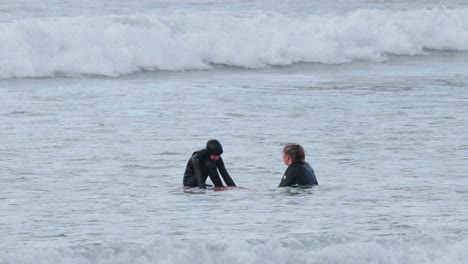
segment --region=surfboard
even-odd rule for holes
[[[188,187],[184,186],[183,189],[184,192],[189,193],[204,193],[208,191],[221,191],[244,190],[248,190],[248,188],[240,186],[234,187],[227,186],[221,187],[207,187],[207,189],[201,189],[197,187]]]

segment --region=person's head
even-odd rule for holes
[[[215,161],[218,160],[223,152],[223,149],[221,144],[218,140],[214,139],[210,140],[209,140],[206,145],[206,149],[207,153],[210,158],[210,159]]]
[[[304,162],[305,160],[305,152],[302,146],[298,144],[294,143],[288,143],[283,146],[283,159],[284,163],[288,166],[296,162]]]

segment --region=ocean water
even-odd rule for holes
[[[217,1],[119,1],[24,0],[0,2],[0,263],[343,263],[468,263],[468,3],[464,1],[298,1],[235,0]],[[223,191],[181,190],[182,178],[188,158],[212,137],[222,141],[225,165],[236,183],[246,189]],[[282,144],[295,141],[305,147],[307,161],[314,167],[320,186],[306,190],[276,188],[286,168],[281,157]]]

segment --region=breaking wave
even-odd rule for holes
[[[269,12],[244,13],[214,12],[191,14],[185,13],[165,15],[144,15],[140,14],[119,16],[67,17],[54,17],[14,20],[0,23],[0,78],[48,77],[60,75],[69,76],[89,75],[116,76],[143,71],[165,70],[170,71],[205,70],[211,69],[213,65],[223,65],[253,69],[307,62],[331,64],[341,64],[356,61],[383,62],[391,55],[422,55],[431,50],[444,51],[468,51],[468,8],[449,9],[437,8],[400,11],[390,11],[371,9],[362,9],[343,15],[315,15],[296,17],[291,15]]]

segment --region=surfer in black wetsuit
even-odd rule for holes
[[[309,187],[314,185],[318,185],[316,177],[312,168],[305,160],[305,153],[303,148],[301,145],[293,143],[289,143],[283,146],[283,161],[288,167],[286,170],[278,187],[294,186]]]
[[[193,153],[187,164],[183,179],[184,187],[198,187],[201,189],[206,189],[206,185],[205,182],[208,176],[209,176],[215,187],[223,187],[223,184],[218,173],[219,171],[227,186],[236,186],[234,182],[228,173],[224,165],[223,159],[221,157],[223,150],[219,141],[213,139],[208,141],[205,149],[200,150]]]

